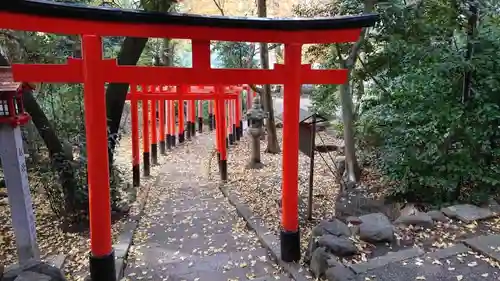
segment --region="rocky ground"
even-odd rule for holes
[[[491,206],[485,209],[474,206],[458,206],[456,210],[452,209],[434,210],[421,210],[410,204],[406,205],[389,203],[378,196],[382,184],[378,175],[369,169],[365,169],[360,186],[352,191],[340,194],[340,185],[334,176],[343,159],[339,150],[328,153],[316,153],[314,179],[313,220],[307,220],[306,212],[307,206],[309,158],[300,152],[299,159],[299,184],[301,237],[303,252],[307,253],[301,262],[308,265],[315,249],[320,248],[318,255],[324,257],[322,252],[336,256],[335,260],[346,266],[365,263],[377,257],[384,257],[393,252],[402,251],[418,247],[424,252],[432,252],[448,248],[461,240],[484,235],[500,233],[500,221],[495,214],[499,206],[493,200]],[[228,161],[229,169],[229,184],[240,196],[240,200],[249,205],[256,215],[260,216],[267,224],[269,229],[277,234],[280,224],[281,154],[262,154],[262,161],[266,166],[259,170],[249,170],[245,168],[250,154],[250,138],[245,138],[230,148]],[[323,132],[317,138],[317,146],[326,144],[341,147],[342,142]],[[310,277],[317,275],[323,277],[328,267],[311,271]],[[497,266],[497,262],[482,255],[475,254],[491,266]],[[215,162],[211,167],[211,174],[217,174]],[[282,130],[278,129],[279,140],[282,144]],[[266,146],[266,141],[261,141],[262,151]]]

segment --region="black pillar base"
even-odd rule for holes
[[[171,135],[171,144],[172,148],[176,146],[176,136],[175,135]]]
[[[219,163],[220,169],[220,173],[221,179],[222,181],[226,181],[228,176],[227,169],[227,160],[220,160]]]
[[[116,281],[115,256],[113,250],[110,254],[102,257],[97,257],[91,255],[89,263],[90,273],[90,281]]]
[[[201,133],[203,132],[203,119],[204,118],[200,117],[198,119],[198,132]]]
[[[185,139],[184,132],[180,133],[179,132],[178,137],[179,143],[184,143]]]
[[[226,136],[226,148],[229,148],[229,140]]]
[[[233,124],[232,127],[234,141],[239,140],[239,138],[237,136],[237,129],[236,124]]]
[[[187,121],[187,130],[185,131],[186,133],[186,138],[187,140],[191,140],[191,122],[189,121]]]
[[[159,142],[160,154],[162,155],[166,155],[166,143],[165,141],[161,141]]]
[[[214,127],[214,125],[213,114],[209,114],[208,116],[208,120],[209,130],[212,131],[213,131]]]
[[[157,165],[158,163],[158,148],[156,143],[152,144],[151,145],[151,153],[152,163],[153,165]]]
[[[216,120],[215,115],[212,114],[212,119],[213,123],[212,121],[213,125],[213,129],[216,129]]]
[[[286,262],[297,262],[301,259],[300,246],[301,248],[300,241],[300,231],[291,232],[282,230],[280,234],[281,259]]]
[[[148,152],[143,152],[143,172],[144,176],[149,176],[150,174],[150,153]]]
[[[233,134],[229,134],[228,138],[229,140],[229,145],[234,145],[234,141],[235,139]]]
[[[219,170],[220,174],[222,169],[221,166],[221,157],[220,152],[217,152],[217,158]]]
[[[195,137],[196,133],[196,124],[195,122],[191,122],[191,129],[190,127],[191,131],[191,136],[194,137]]]
[[[172,135],[167,134],[166,137],[166,147],[167,149],[171,149],[172,146],[171,141],[172,143],[171,136]]]
[[[137,165],[133,165],[132,169],[133,175],[133,187],[139,187],[140,185],[140,168],[138,164]]]
[[[240,120],[239,132],[240,138],[243,138],[243,122],[244,121]]]

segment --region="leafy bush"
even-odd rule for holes
[[[388,180],[396,183],[390,192],[395,197],[411,201],[421,201],[435,204],[457,200],[477,202],[483,202],[493,194],[497,194],[500,181],[500,136],[498,132],[500,123],[500,59],[496,50],[500,49],[500,25],[485,19],[479,32],[474,58],[469,64],[464,62],[463,54],[450,47],[448,43],[436,41],[427,45],[420,43],[415,44],[394,41],[387,51],[396,52],[402,56],[403,63],[398,65],[400,74],[393,77],[389,86],[390,96],[361,115],[358,128],[363,140],[361,144],[376,151],[379,156],[377,164]],[[473,70],[473,95],[469,101],[462,102],[463,74],[468,69]],[[366,139],[375,139],[379,141],[371,143]],[[384,95],[378,91],[377,96]]]

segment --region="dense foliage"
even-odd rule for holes
[[[437,204],[459,200],[464,201],[483,202],[489,197],[497,195],[500,182],[499,150],[500,86],[500,34],[499,5],[493,1],[460,1],[446,0],[424,1],[407,1],[391,0],[377,5],[382,20],[372,32],[355,69],[356,74],[350,83],[364,87],[354,87],[351,94],[358,105],[357,134],[358,148],[362,148],[365,155],[372,156],[371,160],[391,183],[389,192],[399,199]],[[323,104],[322,110],[335,111],[336,101],[335,89],[323,89],[315,95],[315,104]],[[324,64],[335,65],[335,48],[320,48],[320,52],[325,58]],[[347,2],[360,5],[359,1],[341,1],[340,6],[348,6]],[[472,7],[477,7],[479,16],[476,23]],[[370,101],[362,103],[363,98]],[[469,74],[471,83],[467,83]]]

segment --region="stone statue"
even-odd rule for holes
[[[247,113],[247,118],[249,121],[250,125],[248,129],[248,133],[252,138],[252,146],[251,159],[247,165],[247,169],[259,169],[265,166],[261,163],[260,152],[260,138],[263,134],[263,123],[265,118],[267,118],[267,115],[262,108],[262,107],[259,95],[256,95],[253,100],[251,109]]]

